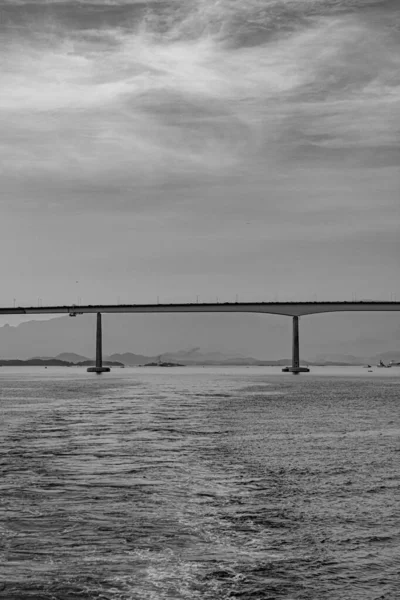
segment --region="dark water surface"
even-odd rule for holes
[[[0,369],[1,441],[0,597],[7,599],[166,599],[197,598],[373,600],[399,598],[400,540],[400,409],[400,369],[368,376],[363,370],[328,371],[298,377],[264,369],[124,369],[99,377],[77,369]]]

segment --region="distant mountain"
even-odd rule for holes
[[[274,364],[277,358],[287,356],[291,354],[292,323],[289,317],[248,313],[192,314],[103,314],[103,348],[104,358],[133,365],[151,362],[160,355],[162,359],[188,364],[243,364],[249,360],[251,364]],[[367,357],[390,356],[398,357],[400,349],[400,330],[398,313],[343,313],[321,314],[302,317],[300,325],[300,356],[313,362],[317,356],[319,360],[342,362],[353,364],[360,357]],[[66,316],[53,318],[45,321],[31,320],[13,326],[6,322],[14,319],[2,315],[0,323],[5,323],[0,329],[0,359],[29,359],[33,357],[54,357],[71,358],[73,363],[95,357],[96,315],[81,315],[75,318]],[[173,349],[187,348],[175,353]],[[74,349],[72,353],[64,350]]]
[[[121,363],[127,366],[135,366],[151,362],[156,360],[156,357],[152,356],[148,356],[136,354],[130,352],[126,352],[121,354],[120,353],[116,353],[106,357],[105,356],[106,360]]]
[[[263,361],[250,357],[240,356],[236,356],[219,352],[201,352],[199,348],[188,350],[183,350],[175,352],[166,352],[160,355],[150,356],[140,355],[131,353],[113,354],[107,357],[107,360],[121,362],[127,366],[135,366],[152,364],[156,365],[160,362],[177,363],[185,366],[206,365],[224,365],[228,366],[253,365],[267,366],[280,365],[285,365],[290,363],[289,359],[281,359],[274,361]]]
[[[263,362],[253,358],[240,355],[215,351],[202,352],[199,347],[187,350],[183,350],[175,352],[167,352],[162,354],[161,357],[163,360],[180,362],[186,365],[199,365],[226,364],[237,365],[244,364],[248,365],[253,364],[259,364]]]
[[[90,359],[84,356],[71,352],[65,352],[58,354],[55,358],[60,360],[69,362],[74,363],[76,364],[81,362],[90,360]]]
[[[209,362],[217,362],[236,361],[236,360],[240,361],[244,359],[248,361],[258,360],[252,358],[243,356],[242,354],[216,351],[201,351],[200,346],[186,350],[182,350],[175,352],[165,352],[161,355],[164,357],[183,360],[187,363],[197,363],[206,361]]]
[[[243,357],[233,358],[228,354],[226,355],[220,352],[200,352],[199,348],[188,350],[183,350],[176,352],[165,352],[161,354],[153,356],[134,354],[129,352],[120,354],[119,353],[113,354],[107,357],[108,360],[121,362],[127,366],[134,366],[148,364],[157,364],[159,361],[173,363],[177,363],[185,365],[201,365],[224,364],[257,364],[260,362],[255,359]]]
[[[369,364],[373,365],[378,364],[381,359],[384,363],[392,361],[400,362],[400,351],[394,351],[390,352],[386,352],[371,356],[357,356],[341,354],[318,355],[316,358],[311,361],[311,364],[322,365],[353,365],[355,366]]]
[[[329,364],[352,365],[361,365],[368,360],[364,357],[359,357],[351,355],[343,354],[321,354],[310,360],[316,364]]]
[[[176,360],[177,355],[184,358],[186,350],[175,353],[168,353],[152,357],[130,353],[116,354],[103,361],[103,365],[111,367],[136,366],[213,366],[286,366],[291,364],[290,358],[271,361],[263,361],[248,357],[227,358],[221,353],[202,353],[198,351],[190,355],[189,359],[180,359],[180,363]],[[400,352],[387,352],[371,357],[358,357],[350,355],[322,355],[311,361],[305,360],[300,361],[305,366],[359,366],[368,364],[377,365],[381,360],[386,363],[392,361],[400,363]],[[45,358],[41,357],[24,360],[16,359],[0,359],[0,366],[74,366],[87,367],[95,365],[95,360],[91,359],[75,362],[62,360],[58,358]],[[72,356],[75,360],[78,355],[74,353],[62,353],[58,356]],[[116,357],[120,360],[109,360]]]
[[[225,354],[221,352],[203,352],[198,348],[187,350],[183,350],[175,352],[166,352],[159,355],[149,356],[127,352],[128,353],[116,353],[104,358],[109,361],[113,361],[117,363],[121,363],[127,366],[137,366],[151,363],[156,365],[159,361],[183,364],[186,366],[205,365],[238,366],[282,366],[291,364],[291,359],[287,358],[272,360],[261,360],[245,356]],[[301,362],[304,366],[311,365],[323,365],[327,366],[332,365],[342,366],[351,365],[378,364],[380,359],[387,363],[392,360],[396,361],[400,361],[400,352],[386,352],[377,355],[366,357],[343,354],[322,354],[308,360],[302,359]]]

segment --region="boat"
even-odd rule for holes
[[[378,365],[376,366],[379,368],[391,368],[392,364],[386,364],[381,360],[380,360]]]

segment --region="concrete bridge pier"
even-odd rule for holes
[[[292,347],[292,366],[282,369],[283,372],[291,372],[297,374],[303,372],[309,372],[310,370],[309,368],[300,366],[299,343],[299,316],[293,316],[293,324]]]
[[[86,372],[94,372],[98,374],[105,372],[109,372],[111,368],[107,367],[103,367],[102,362],[102,316],[100,312],[97,313],[96,330],[96,367],[89,367]]]

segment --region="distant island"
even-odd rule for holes
[[[81,366],[79,367],[95,366],[95,361],[90,359],[76,363],[55,358],[33,358],[25,360],[15,359],[0,359],[0,367],[11,366],[16,366],[21,367],[25,366],[60,367],[72,367]],[[123,363],[111,361],[103,361],[103,366],[116,367],[124,367]]]
[[[183,367],[187,365],[177,363],[169,362],[164,362],[160,361],[162,362],[152,362],[141,365],[138,366],[143,367]]]
[[[119,368],[128,367],[158,367],[169,368],[191,366],[265,366],[280,367],[290,365],[292,361],[288,358],[273,360],[261,360],[250,357],[214,351],[201,351],[197,348],[175,352],[169,352],[156,356],[148,356],[127,352],[119,354],[115,353],[104,357],[103,366]],[[0,359],[0,366],[33,367],[89,367],[95,365],[95,360],[72,352],[63,352],[54,357],[48,356],[38,356],[24,360],[15,358],[7,359]],[[360,357],[342,354],[320,355],[311,360],[302,360],[303,366],[349,366],[378,365],[381,361],[399,366],[400,360],[400,352],[388,352],[370,357]]]
[[[103,360],[102,362],[103,366],[114,367],[122,367],[126,366],[123,363],[116,361]],[[95,361],[93,360],[88,359],[88,360],[81,361],[77,363],[72,363],[74,367],[75,366],[80,366],[84,367],[95,366]]]
[[[55,358],[51,359],[41,359],[31,358],[33,359],[22,360],[18,359],[0,360],[0,366],[59,366],[66,367],[77,366],[73,363],[61,360]]]

